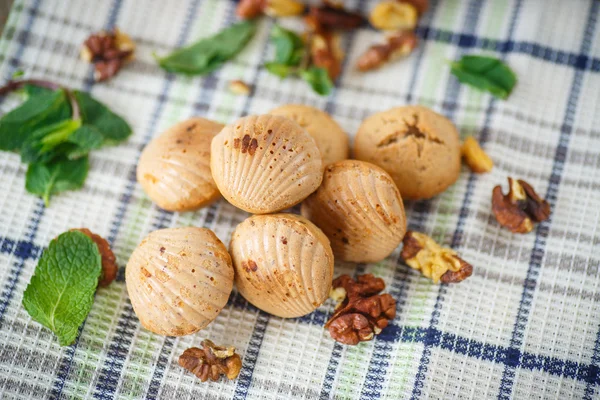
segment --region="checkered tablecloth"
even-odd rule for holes
[[[272,50],[267,45],[272,21],[262,20],[257,36],[237,58],[212,75],[197,79],[167,74],[157,67],[151,52],[164,53],[233,22],[235,3],[228,0],[54,0],[16,0],[0,42],[0,79],[6,80],[17,70],[87,90],[128,119],[135,132],[127,143],[93,152],[89,176],[83,189],[54,197],[49,208],[24,190],[25,167],[16,154],[0,152],[0,398],[304,399],[498,398],[591,399],[600,397],[600,31],[600,1],[572,0],[437,0],[418,25],[419,47],[409,58],[377,72],[362,75],[353,68],[357,58],[379,35],[367,29],[345,35],[346,61],[337,89],[327,98],[316,97],[302,81],[278,79],[260,67]],[[336,274],[370,272],[383,277],[398,303],[397,318],[377,339],[351,348],[334,342],[322,327],[334,305],[329,302],[302,319],[280,319],[259,311],[235,293],[219,317],[206,330],[182,338],[163,337],[142,329],[130,305],[122,273],[117,282],[97,292],[94,305],[74,345],[61,348],[51,333],[29,318],[20,301],[43,248],[58,234],[72,227],[86,227],[110,239],[122,270],[132,250],[148,232],[164,227],[192,225],[212,228],[224,242],[247,214],[222,201],[195,213],[166,213],[154,206],[135,182],[135,165],[143,145],[170,125],[195,114],[226,122],[246,114],[263,113],[283,103],[307,103],[327,110],[353,136],[365,116],[395,106],[417,103],[429,106],[454,120],[462,136],[475,135],[496,163],[492,173],[476,176],[463,167],[459,181],[435,200],[406,203],[409,228],[427,233],[457,251],[475,266],[473,277],[457,285],[435,285],[399,261],[399,248],[382,263],[365,265],[336,264]],[[517,235],[499,227],[490,211],[491,188],[506,183],[507,175],[527,180],[552,204],[552,216],[528,235]],[[78,59],[79,46],[91,32],[117,25],[138,44],[136,60],[105,84],[93,84],[91,66]],[[506,102],[459,84],[449,72],[448,62],[468,53],[488,53],[503,58],[515,71],[520,82]],[[238,380],[204,384],[176,364],[181,352],[207,338],[236,346],[244,360]],[[251,96],[234,96],[226,89],[231,79],[241,79],[253,85]],[[376,1],[347,1],[347,5],[367,12]],[[0,114],[14,107],[16,98],[0,99]],[[298,21],[287,22],[288,27],[301,27]]]

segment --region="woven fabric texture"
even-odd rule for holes
[[[193,78],[167,74],[158,67],[151,53],[163,54],[234,22],[235,3],[228,0],[135,1],[131,0],[16,0],[0,42],[0,78],[7,81],[16,70],[88,91],[125,117],[135,132],[125,144],[92,152],[90,173],[83,190],[57,195],[48,207],[24,190],[25,167],[16,154],[0,152],[0,398],[107,399],[384,399],[600,398],[600,2],[583,0],[435,0],[416,28],[421,43],[411,56],[375,73],[361,74],[354,70],[355,60],[379,35],[365,28],[343,36],[347,58],[336,90],[328,98],[318,97],[300,80],[280,80],[260,67],[272,52],[267,40],[274,21],[264,19],[254,39],[240,55],[210,76]],[[398,303],[397,318],[377,339],[351,348],[334,342],[322,327],[334,308],[329,301],[312,314],[296,319],[280,319],[259,311],[235,293],[216,321],[197,334],[179,338],[156,336],[140,326],[128,299],[123,270],[130,254],[146,233],[160,228],[191,225],[208,227],[227,244],[233,228],[249,215],[222,201],[194,213],[167,213],[154,206],[135,181],[135,167],[141,150],[149,140],[171,125],[195,114],[228,123],[241,115],[263,113],[283,103],[306,103],[328,111],[352,137],[363,119],[374,112],[405,104],[423,104],[447,116],[458,126],[462,138],[473,134],[496,162],[492,173],[477,176],[464,167],[457,183],[433,200],[405,204],[410,229],[421,231],[450,246],[474,265],[473,277],[457,285],[436,285],[401,262],[398,249],[382,263],[362,265],[336,263],[336,274],[370,272],[382,277]],[[30,319],[20,301],[42,251],[52,238],[72,227],[87,227],[110,240],[122,269],[117,282],[98,291],[91,311],[74,345],[61,348],[51,332]],[[506,183],[507,175],[526,180],[552,205],[552,216],[527,235],[512,234],[495,223],[490,204],[492,187]],[[487,53],[505,59],[520,79],[508,101],[502,101],[458,83],[449,72],[448,62],[468,53]],[[78,58],[79,46],[90,33],[114,26],[131,35],[137,46],[136,60],[105,84],[94,84],[92,67]],[[238,347],[244,364],[238,380],[205,384],[178,366],[177,356],[206,337]],[[253,86],[250,96],[233,96],[228,90],[229,81],[240,78]],[[347,6],[367,12],[377,1],[346,1]],[[0,98],[0,114],[12,109],[19,99]],[[301,22],[290,20],[285,25],[299,28]]]

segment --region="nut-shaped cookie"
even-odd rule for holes
[[[419,106],[408,106],[395,108],[375,114],[364,120],[357,133],[354,144],[354,158],[370,162],[381,167],[391,175],[404,199],[416,200],[430,198],[442,192],[457,180],[460,172],[460,145],[458,131],[451,121],[439,114],[425,107]]]
[[[321,184],[323,167],[320,153],[314,140],[307,132],[291,119],[281,116],[262,115],[244,117],[227,126],[213,139],[211,147],[211,169],[213,177],[222,195],[236,207],[255,214],[271,213],[285,209],[300,202],[316,189]]]
[[[406,231],[406,218],[402,198],[390,175],[380,168],[370,163],[354,160],[346,160],[326,166],[323,182],[319,189],[302,203],[301,213],[319,227],[329,239],[336,259],[355,262],[376,262],[384,259],[399,245]]]
[[[210,171],[210,145],[213,138],[225,125],[202,118],[191,118],[173,126],[149,143],[142,152],[137,169],[137,179],[149,197],[161,208],[171,211],[186,211],[198,209],[218,199],[220,195]]]
[[[347,159],[349,155],[349,141],[348,136],[344,131],[329,114],[314,107],[304,105],[288,104],[273,109],[269,113],[273,115],[281,115],[292,119],[307,131],[315,140],[320,151],[325,166],[335,162]]]
[[[235,280],[238,291],[251,303],[260,309],[277,316],[287,318],[298,317],[312,312],[328,298],[333,276],[334,261],[332,251],[327,238],[320,229],[303,217],[292,214],[254,215],[237,226],[231,238],[230,249],[235,271]]]
[[[133,308],[143,327],[155,333],[170,336],[180,336],[194,333],[202,329],[215,319],[227,302],[233,286],[234,274],[231,259],[224,245],[210,229],[191,227],[156,230],[149,234],[132,253],[126,268],[126,284]]]

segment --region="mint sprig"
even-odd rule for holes
[[[78,329],[90,312],[93,302],[94,296],[102,270],[100,253],[96,244],[83,233],[76,231],[70,231],[62,234],[52,241],[44,252],[24,293],[22,304],[32,318],[55,333],[61,346],[71,345],[76,338]]]

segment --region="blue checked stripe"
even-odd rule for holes
[[[418,399],[421,395],[421,390],[424,384],[427,372],[431,354],[431,341],[426,341],[421,356],[415,379],[411,396],[412,399]],[[478,25],[479,16],[481,12],[482,2],[476,1],[472,1],[469,5],[463,26],[467,27],[470,31],[475,32]],[[438,293],[430,319],[428,336],[433,333],[438,322],[444,294],[445,294],[447,289],[445,284],[441,284],[439,288]],[[456,79],[451,79],[448,83],[445,94],[445,100],[458,98],[461,87]],[[452,119],[456,109],[451,109],[448,114],[448,118]],[[464,53],[464,49],[459,47],[459,53]],[[468,191],[464,196],[469,197]],[[454,40],[458,41],[458,37],[455,37]],[[460,217],[458,224],[460,227]]]
[[[549,219],[539,224],[536,230],[536,236],[525,281],[508,351],[508,356],[512,361],[505,365],[499,390],[498,399],[508,399],[512,397],[512,393],[516,368],[520,366],[519,357],[524,337],[524,331],[527,324],[542,261],[545,253],[546,240],[553,219],[551,214]],[[570,141],[577,104],[580,97],[581,87],[584,74],[583,70],[577,70],[573,78],[564,118],[555,154],[546,197],[552,208],[555,206]],[[590,50],[597,22],[600,2],[592,0],[585,27],[583,39],[580,50],[580,54],[587,54]]]
[[[599,326],[595,343],[593,355],[591,360],[591,364],[590,368],[595,370],[596,376],[598,376],[599,367],[600,363],[600,324]],[[594,384],[591,380],[588,380],[585,390],[584,395],[584,400],[592,400],[596,388]]]
[[[112,339],[105,362],[97,382],[94,393],[94,398],[105,399],[112,399],[120,378],[124,360],[129,350],[133,333],[136,329],[138,324],[131,305],[128,301],[119,319],[116,330],[116,336]],[[126,212],[136,184],[135,165],[129,172],[129,182],[124,193],[121,198],[121,203],[111,229],[109,240],[112,244],[117,236]],[[174,74],[167,74],[163,86],[150,122],[148,131],[144,137],[143,144],[147,143],[152,137],[157,122],[165,106],[167,95],[174,79]],[[193,0],[190,4],[177,43],[178,48],[185,43],[191,27],[193,18],[196,13],[200,0]],[[139,148],[140,153],[143,146]]]

